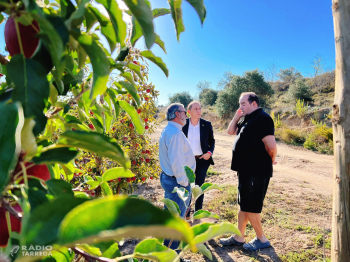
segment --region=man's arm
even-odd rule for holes
[[[267,135],[269,136],[265,136],[262,140],[265,146],[266,151],[267,151],[270,156],[272,160],[272,164],[274,165],[278,163],[274,160],[276,160],[277,150],[277,148],[275,138],[273,135]]]
[[[228,128],[227,133],[231,135],[236,135],[237,133],[237,124],[240,119],[243,115],[240,109],[238,110],[237,111],[235,115],[230,123],[229,127]]]
[[[208,122],[209,127],[208,142],[209,147],[208,151],[201,156],[200,159],[205,158],[203,159],[208,160],[213,153],[214,151],[215,145],[215,141],[213,133],[213,128],[210,122]]]
[[[183,148],[183,139],[180,135],[176,134],[174,134],[170,139],[168,149],[168,155],[173,173],[176,178],[178,184],[179,184],[186,187],[189,184],[187,176],[183,167],[185,162]]]

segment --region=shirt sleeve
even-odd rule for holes
[[[258,129],[257,127],[259,139],[261,139],[261,140],[265,137],[270,135],[274,135],[274,123],[271,117],[267,116],[265,116],[260,119]]]
[[[169,143],[169,147],[168,155],[173,173],[176,178],[178,182],[184,179],[187,179],[187,177],[184,169],[183,166],[185,162],[184,154],[183,149],[184,144],[183,137],[178,134],[175,134],[170,138]]]

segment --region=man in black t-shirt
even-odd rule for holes
[[[229,135],[236,135],[234,142],[231,169],[238,172],[238,201],[240,208],[238,215],[238,228],[241,232],[241,236],[235,235],[229,238],[220,240],[221,245],[232,245],[241,246],[248,251],[253,251],[272,246],[263,232],[260,215],[268,186],[273,170],[272,165],[277,163],[275,161],[277,150],[274,134],[274,123],[272,119],[263,109],[259,107],[260,103],[256,93],[249,92],[241,94],[239,101],[240,107],[231,122],[228,128]],[[246,226],[249,221],[256,232],[256,238],[249,243],[245,243],[244,235]]]

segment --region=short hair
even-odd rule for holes
[[[250,104],[251,104],[255,101],[258,107],[260,106],[260,102],[258,96],[253,92],[243,92],[240,97],[242,97],[246,95],[248,95],[248,99],[247,99]]]
[[[167,121],[170,121],[176,118],[176,114],[175,114],[178,110],[180,106],[184,107],[184,105],[180,103],[173,103],[169,105],[167,109]]]
[[[191,110],[191,109],[193,105],[193,104],[198,103],[201,107],[201,103],[198,101],[193,101],[188,105],[187,110]]]

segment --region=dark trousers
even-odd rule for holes
[[[205,181],[206,175],[207,175],[207,171],[210,165],[209,160],[201,159],[197,158],[196,161],[196,169],[195,173],[196,175],[195,184],[199,186],[202,186]],[[195,211],[202,209],[204,197],[204,194],[197,199],[197,200],[195,204]]]

